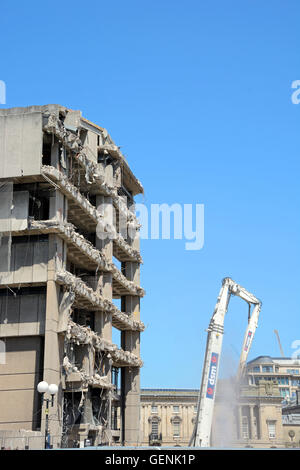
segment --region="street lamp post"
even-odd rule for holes
[[[50,442],[49,421],[49,405],[50,399],[48,398],[44,398],[44,394],[48,392],[51,396],[51,405],[53,408],[54,404],[54,398],[58,391],[58,387],[56,384],[52,384],[48,385],[48,383],[44,381],[43,381],[38,384],[37,388],[38,392],[42,394],[42,403],[46,401],[45,416],[46,414],[45,425],[45,442],[44,447],[45,449],[50,448]]]

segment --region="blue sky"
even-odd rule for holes
[[[143,260],[141,282],[147,293],[141,304],[142,318],[148,328],[142,336],[141,350],[144,363],[141,376],[142,387],[182,388],[199,387],[208,325],[223,278],[229,275],[264,301],[259,324],[249,358],[264,354],[280,356],[273,329],[278,329],[286,356],[293,354],[291,342],[299,338],[299,284],[300,280],[299,163],[300,107],[291,103],[292,81],[300,79],[299,30],[300,3],[296,1],[257,0],[197,1],[88,1],[43,1],[3,1],[1,8],[1,58],[0,79],[5,81],[7,88],[7,107],[54,103],[81,110],[85,117],[107,128],[128,159],[132,168],[145,187],[144,203],[205,204],[205,244],[201,251],[186,251],[183,240],[142,240]],[[247,319],[247,305],[233,297],[226,320],[222,375],[232,372],[237,362]]]

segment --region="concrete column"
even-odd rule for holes
[[[260,404],[258,407],[258,412],[257,414],[258,418],[257,431],[258,435],[258,439],[263,439],[263,420],[262,416],[263,412],[262,407]]]
[[[145,410],[143,405],[141,405],[141,439],[143,443],[144,446],[145,444],[145,414]]]
[[[96,195],[96,205],[98,212],[102,215],[103,219],[103,225],[108,224],[112,225],[114,221],[113,214],[114,213],[113,209],[113,205],[112,198],[100,195]],[[113,246],[113,242],[109,235],[109,234],[104,231],[100,238],[96,235],[96,247],[104,253],[108,260],[112,261]]]
[[[162,409],[161,424],[162,439],[165,440],[167,432],[166,419],[166,405],[162,405]]]
[[[139,442],[139,436],[140,418],[139,414],[140,400],[140,372],[139,368],[130,368],[126,367],[123,372],[124,380],[124,435],[125,445],[137,445]],[[140,358],[140,332],[136,331],[123,331],[121,336],[122,340],[122,348],[133,353]],[[125,310],[127,314],[137,320],[140,320],[140,297],[127,295],[129,296],[125,296]],[[129,262],[125,262],[124,265],[126,278],[139,284],[139,274],[140,268],[139,263]]]
[[[183,422],[183,438],[186,439],[188,435],[188,407],[185,405],[184,404],[183,411],[183,418],[182,416]]]
[[[88,432],[89,426],[84,424],[81,424],[78,431],[79,441],[79,448],[84,448],[84,442],[85,440],[88,436]]]
[[[122,437],[123,445],[128,446],[132,445],[133,446],[140,445],[140,379],[139,368],[135,367],[130,368],[125,366],[122,370],[122,376],[121,384],[123,400],[123,408]]]
[[[49,250],[48,275],[46,297],[45,341],[44,350],[44,371],[43,380],[49,384],[54,383],[59,386],[59,393],[55,396],[54,407],[50,405],[49,414],[50,415],[49,424],[50,435],[53,436],[52,442],[54,446],[60,445],[61,437],[61,428],[59,423],[62,411],[62,397],[61,376],[60,365],[62,361],[62,354],[63,338],[60,338],[57,332],[59,316],[59,287],[54,280],[55,272],[55,258],[57,246],[57,237],[54,235],[49,235]],[[42,409],[42,432],[45,428],[45,402]]]
[[[167,428],[166,436],[166,440],[169,441],[170,441],[171,437],[170,436],[171,423],[170,420],[171,416],[170,405],[167,405],[166,410],[166,430]]]
[[[134,249],[138,251],[140,251],[140,231],[138,230],[137,229],[134,233],[134,237],[133,239],[129,236],[127,241],[132,247]]]
[[[238,408],[238,439],[242,439],[242,408],[240,405]]]
[[[102,215],[105,222],[112,223],[112,215],[111,211],[112,205],[112,198],[99,195],[100,196],[96,196],[96,205],[98,212]],[[106,257],[107,261],[111,262],[113,254],[113,241],[107,236],[106,238],[106,232],[102,232],[105,234],[99,238],[96,233],[96,248],[101,251]],[[112,298],[112,273],[102,273],[102,277],[101,277],[103,296],[111,301]]]
[[[254,405],[251,405],[249,406],[250,410],[250,425],[251,439],[257,439],[256,433],[256,429],[254,423]]]
[[[114,183],[113,178],[113,167],[110,163],[109,165],[106,165],[105,170],[105,181],[108,185],[112,187]]]
[[[84,409],[83,413],[83,417],[82,424],[89,424],[93,423],[93,415],[92,406],[91,393],[90,388],[85,394]]]
[[[51,196],[50,195],[49,206],[49,219],[53,219],[57,220],[62,223],[66,218],[66,208],[65,199],[64,195],[58,190],[55,190]]]
[[[109,341],[112,341],[112,314],[105,312],[98,312],[95,316],[95,330],[100,336]],[[112,274],[107,272],[102,272],[99,276],[99,282],[101,285],[101,289],[103,297],[111,301],[113,296],[112,287]],[[110,211],[112,207],[112,198],[100,195],[96,195],[96,206],[99,213],[103,216],[105,220],[110,218]],[[98,238],[96,233],[96,248],[100,250],[105,256],[108,262],[112,262],[113,245],[113,241],[108,237],[104,239]],[[105,367],[106,373],[111,381],[111,361],[107,360],[105,362]],[[110,223],[112,221],[106,220]]]

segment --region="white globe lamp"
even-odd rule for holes
[[[58,386],[55,384],[50,384],[48,390],[50,395],[52,395],[52,396],[57,394],[58,390]]]
[[[47,382],[44,381],[40,382],[37,386],[37,388],[38,392],[42,394],[48,392],[49,386]]]

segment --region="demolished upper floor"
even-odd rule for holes
[[[133,173],[120,149],[114,142],[106,130],[82,117],[81,111],[69,109],[60,105],[51,104],[42,106],[32,106],[24,108],[0,109],[0,178],[11,178],[40,176],[43,165],[50,165],[70,176],[70,174],[81,180],[82,189],[88,189],[91,194],[110,192],[132,199],[136,195],[143,192],[143,188],[140,182]]]

